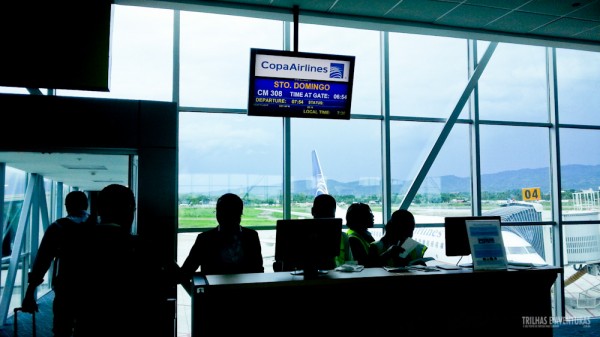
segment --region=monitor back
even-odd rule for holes
[[[317,219],[298,219],[278,220],[276,226],[275,260],[283,262],[287,265],[301,266],[308,262],[333,260],[339,254],[342,228],[342,218],[319,218]]]

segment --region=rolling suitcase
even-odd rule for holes
[[[19,307],[14,309],[14,337],[18,337],[18,312],[23,310]],[[31,337],[36,337],[36,317],[35,313],[36,312],[32,313],[32,332]]]

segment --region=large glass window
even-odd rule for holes
[[[389,56],[390,72],[389,76],[390,88],[390,114],[396,116],[413,116],[447,118],[453,110],[468,81],[467,44],[466,40],[419,35],[389,33]]]
[[[600,270],[597,262],[600,258],[600,225],[596,224],[584,224],[572,225],[564,225],[563,237],[564,253],[563,257],[565,265],[563,274],[566,315],[568,317],[580,317],[584,318],[597,317],[598,302],[599,300],[598,291],[600,284],[598,277]]]
[[[548,132],[547,128],[541,128],[510,126],[481,126],[481,169],[482,211],[483,215],[497,215],[497,207],[517,206],[510,209],[505,209],[503,213],[514,212],[522,212],[518,217],[515,213],[513,221],[522,222],[551,221],[552,217],[549,161]],[[531,189],[538,189],[542,193],[536,197],[524,194]]]
[[[559,117],[560,123],[573,124],[600,125],[600,96],[597,89],[600,88],[600,53],[596,52],[590,52],[562,49],[557,49],[556,54],[557,74]]]
[[[319,185],[338,200],[338,216],[344,218],[347,205],[357,201],[370,203],[377,225],[384,224],[382,199],[389,192],[393,210],[397,209],[422,168],[428,171],[409,207],[420,225],[417,232],[430,248],[429,254],[444,252],[440,226],[445,216],[471,215],[474,202],[481,202],[483,215],[501,215],[505,231],[518,236],[506,250],[513,255],[534,254],[553,264],[554,226],[563,226],[563,246],[566,316],[589,317],[597,307],[598,269],[595,261],[600,260],[600,146],[600,75],[600,52],[556,49],[556,88],[548,88],[547,47],[499,43],[466,107],[430,167],[423,166],[444,126],[442,121],[451,114],[468,82],[469,40],[464,39],[390,32],[387,47],[381,31],[300,23],[298,33],[299,51],[356,56],[356,62],[351,121],[294,118],[290,122],[290,143],[284,143],[282,118],[246,117],[250,48],[283,49],[293,40],[289,21],[240,17],[233,7],[228,15],[181,11],[178,22],[174,10],[133,6],[114,5],[109,92],[57,90],[58,95],[165,101],[179,103],[179,223],[178,262],[183,263],[198,232],[216,226],[215,199],[229,191],[242,197],[245,204],[242,225],[259,229],[265,270],[271,272],[276,220],[283,218],[284,183],[291,185],[291,217],[311,217],[310,208]],[[25,173],[6,168],[3,255],[11,252],[11,240],[20,211],[25,184],[13,185],[13,175],[25,181]],[[559,118],[559,152],[561,192],[552,187],[551,154],[557,144],[550,143],[548,89],[556,89]],[[391,158],[383,158],[382,108],[388,99],[390,110],[389,148]],[[384,162],[390,162],[391,191],[383,190]],[[552,219],[552,199],[560,196],[562,219]],[[480,200],[472,200],[472,180],[481,178]],[[0,87],[2,93],[29,94],[26,88]],[[291,177],[284,176],[284,154],[290,154]],[[491,42],[476,42],[479,60]],[[473,171],[472,154],[480,156],[480,172]],[[474,127],[479,128],[479,144],[472,144]],[[525,198],[526,193],[540,189],[536,199]],[[388,61],[389,74],[382,74],[382,61]],[[466,113],[479,111],[478,121]],[[383,75],[388,76],[390,87],[384,87]],[[381,229],[373,229],[376,238],[381,237]],[[48,193],[57,192],[48,185]]]
[[[179,197],[180,209],[179,228],[208,228],[216,226],[216,220],[214,215],[215,203],[218,197],[227,192],[237,193],[245,202],[244,216],[242,220],[243,225],[251,226],[266,225],[274,226],[276,218],[282,218],[282,207],[281,203],[282,193],[282,136],[281,119],[273,118],[249,117],[239,114],[216,114],[181,112],[179,132]]]
[[[310,208],[317,190],[317,180],[319,176],[315,176],[316,164],[311,157],[314,150],[317,155],[320,163],[320,168],[326,182],[328,193],[334,196],[338,204],[338,212],[336,216],[345,220],[345,211],[351,202],[360,202],[369,203],[375,216],[375,223],[382,223],[381,214],[381,203],[382,197],[381,180],[382,164],[380,145],[380,122],[373,120],[352,120],[348,121],[305,119],[294,119],[291,124],[291,171],[292,177],[293,211],[301,212],[306,216],[311,217]]]
[[[23,88],[8,87],[4,87],[0,86],[0,93],[15,94],[26,94],[28,93],[27,89]]]
[[[381,114],[381,96],[379,32],[375,31],[317,25],[301,24],[299,30],[299,51],[356,56],[351,114]]]
[[[479,104],[480,119],[529,122],[548,122],[548,114],[545,53],[545,48],[521,45],[499,43],[479,81]],[[484,48],[478,53],[484,53]]]
[[[250,54],[250,48],[260,48],[281,50],[283,46],[283,22],[223,15],[201,13],[181,12],[180,100],[180,106],[198,106],[215,108],[246,109],[248,96],[248,81]]]
[[[600,147],[596,146],[588,146],[585,144],[600,144],[600,130],[563,129],[560,136],[561,170],[561,182],[562,194],[561,198],[563,220],[569,221],[600,220]]]
[[[151,8],[124,6],[113,6],[114,10],[111,43],[110,88],[109,92],[57,90],[57,95],[74,96],[136,99],[166,101],[172,101],[173,85],[172,81],[173,57],[173,11]]]
[[[412,201],[409,209],[415,216],[416,223],[443,223],[443,216],[471,214],[471,193],[470,176],[469,133],[468,126],[457,124],[453,128],[430,168],[426,168],[427,172],[426,178],[420,183],[417,193]],[[391,127],[390,156],[392,179],[393,208],[397,209],[411,186],[416,176],[424,167],[425,161],[440,134],[443,124],[434,123],[394,122]]]

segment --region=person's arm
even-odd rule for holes
[[[383,260],[380,256],[379,249],[376,244],[376,241],[369,246],[369,259],[372,263],[372,267],[380,267],[384,265]]]
[[[24,312],[31,313],[38,311],[38,306],[36,302],[35,293],[36,288],[44,281],[44,276],[49,269],[52,262],[57,255],[58,252],[60,229],[57,225],[53,223],[48,228],[44,234],[35,259],[28,275],[28,285],[21,305]]]
[[[183,264],[179,270],[179,278],[178,283],[180,283],[188,293],[191,293],[191,279],[193,275],[200,266],[202,258],[202,233],[197,236],[196,240]]]
[[[249,232],[249,247],[250,251],[244,253],[249,253],[250,258],[249,263],[249,271],[251,272],[264,273],[263,259],[261,249],[260,241],[257,231]]]
[[[404,261],[403,263],[402,260],[399,256],[404,250],[401,246],[400,244],[393,244],[380,254],[379,257],[381,261],[387,261],[391,258],[394,262],[394,265],[404,265]]]
[[[46,231],[42,239],[36,256],[29,273],[28,283],[36,287],[44,281],[44,276],[49,269],[52,262],[58,253],[60,238],[60,230],[59,226],[55,224],[51,224]]]
[[[346,261],[342,261],[342,264],[346,262],[347,261],[355,261],[351,248],[350,249],[349,239],[348,235],[344,232],[343,231],[342,235],[344,254],[344,260]]]
[[[27,288],[26,292],[21,305],[23,313],[24,312],[29,313],[33,313],[38,311],[38,306],[35,297],[35,291],[37,287],[30,283]]]

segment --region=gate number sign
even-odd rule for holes
[[[525,201],[537,200],[541,200],[541,191],[539,187],[535,187],[537,188],[523,188],[522,191],[522,199]]]

